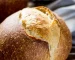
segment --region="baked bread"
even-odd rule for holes
[[[1,23],[0,28],[0,59],[3,60],[66,60],[70,52],[72,45],[72,38],[69,30],[64,21],[57,15],[47,8],[42,6],[38,6],[40,7],[28,8],[24,8],[24,9],[17,12],[13,14],[7,18]]]

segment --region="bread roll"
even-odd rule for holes
[[[1,23],[0,28],[0,57],[1,55],[0,59],[3,60],[66,60],[70,52],[72,45],[72,38],[69,30],[64,21],[57,15],[47,8],[42,6],[38,6],[40,7],[28,8],[24,8],[24,9],[17,12],[8,17]]]

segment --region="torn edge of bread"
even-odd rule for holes
[[[56,21],[52,18],[51,17],[48,13],[47,11],[46,14],[43,12],[35,8],[26,8],[22,10],[21,11],[21,12],[19,16],[20,16],[19,19],[20,17],[20,22],[23,26],[25,30],[25,32],[26,32],[28,36],[33,37],[37,39],[40,39],[47,42],[49,44],[50,58],[51,56],[50,60],[53,60],[53,56],[54,52],[58,45],[60,37],[60,30],[59,26],[58,26]]]

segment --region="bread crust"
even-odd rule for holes
[[[41,11],[43,11],[45,13],[49,14],[52,18],[53,19],[56,21],[58,26],[59,26],[60,30],[60,37],[58,45],[53,54],[50,60],[66,60],[69,54],[72,47],[72,37],[70,31],[67,26],[63,20],[63,19],[53,12],[47,8],[42,6],[38,6],[40,7],[35,7]]]
[[[66,60],[72,47],[72,37],[70,32],[67,26],[63,20],[63,19],[58,16],[58,15],[54,13],[54,15],[57,20],[58,26],[60,26],[61,31],[60,36],[60,38],[57,50],[55,53],[56,54],[54,58],[57,58],[55,59],[54,60],[58,59],[56,60]],[[56,55],[57,55],[57,56],[56,57]]]
[[[57,46],[54,51],[54,52],[51,51],[51,47],[49,50],[49,44],[51,41],[50,42],[39,39],[36,39],[36,37],[29,36],[25,31],[24,27],[23,26],[19,21],[19,15],[21,11],[19,11],[14,14],[13,14],[7,18],[1,23],[0,28],[0,53],[1,51],[0,55],[3,57],[0,57],[0,59],[5,60],[14,60],[12,59],[17,60],[66,60],[71,49],[72,45],[72,39],[71,34],[68,28],[63,20],[57,15],[51,11],[47,8],[42,6],[38,6],[40,7],[35,7],[35,9],[37,9],[41,11],[42,12],[43,12],[48,15],[52,17],[50,18],[55,21],[60,29],[60,36]],[[53,54],[50,54],[51,53]]]

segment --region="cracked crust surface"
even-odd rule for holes
[[[71,41],[72,43],[71,39],[72,40],[70,32],[64,21],[58,16],[47,8],[42,6],[38,7],[32,8],[26,8],[10,16],[6,19],[5,20],[2,24],[1,22],[0,31],[0,50],[1,54],[0,55],[3,57],[0,57],[1,58],[5,60],[7,59],[8,60],[14,60],[12,59],[17,60],[66,60],[71,49],[72,44]]]

